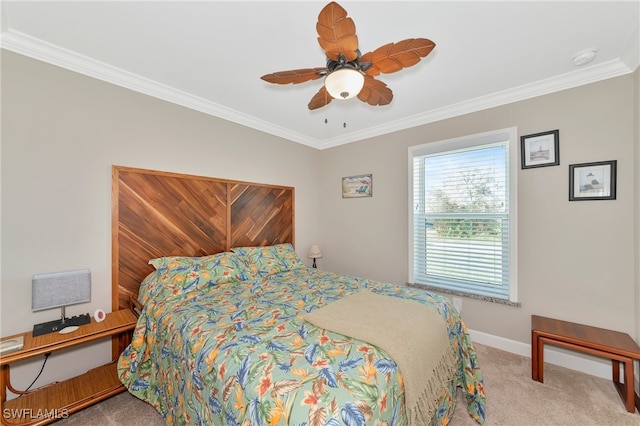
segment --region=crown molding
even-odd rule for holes
[[[343,136],[324,140],[315,139],[218,104],[134,74],[16,31],[8,30],[1,34],[0,43],[2,48],[29,57],[141,93],[239,124],[298,143],[318,149],[326,149],[470,113],[503,105],[631,73],[637,66],[638,58],[628,55],[622,60],[614,60],[547,79],[428,111]]]
[[[634,71],[622,61],[615,60],[593,66],[583,70],[578,70],[558,76],[468,100],[443,107],[434,109],[379,126],[369,128],[363,131],[351,133],[345,137],[330,139],[321,143],[319,149],[325,149],[356,141],[365,139],[443,120],[524,100],[596,82],[623,75]]]
[[[9,30],[1,34],[1,48],[35,59],[122,87],[201,112],[296,142],[305,145],[317,148],[319,141],[308,137],[216,103],[129,72],[60,47],[16,31]]]

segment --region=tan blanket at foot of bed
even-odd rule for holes
[[[367,290],[363,290],[304,315],[305,320],[319,327],[364,341],[383,349],[390,354],[401,372],[405,388],[405,402],[410,425],[425,425],[429,423],[442,390],[456,374],[456,361],[449,340],[445,321],[437,311],[428,306],[416,301],[380,295]]]

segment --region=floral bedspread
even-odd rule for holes
[[[147,302],[140,317],[131,343],[119,357],[118,368],[120,379],[132,394],[154,406],[168,424],[193,425],[406,425],[402,376],[393,360],[384,351],[365,342],[318,328],[304,321],[299,314],[310,311],[364,288],[386,295],[412,299],[434,306],[447,322],[451,347],[458,357],[458,374],[455,382],[444,388],[431,423],[446,426],[454,412],[456,387],[461,387],[466,397],[468,413],[480,424],[484,423],[485,399],[482,377],[471,341],[464,324],[445,298],[421,290],[382,283],[351,276],[339,275],[302,266],[291,270],[257,279],[222,283],[206,290],[191,291]]]

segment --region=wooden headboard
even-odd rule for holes
[[[128,308],[130,297],[137,298],[140,283],[154,268],[147,263],[150,259],[166,256],[202,256],[230,250],[239,246],[262,246],[288,242],[294,244],[294,188],[132,168],[113,166],[112,171],[112,311]]]

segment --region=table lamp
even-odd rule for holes
[[[312,267],[317,269],[316,259],[319,258],[323,258],[319,245],[315,244],[312,244],[309,249],[308,254],[308,258],[312,258],[313,259],[313,263]]]

